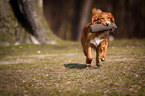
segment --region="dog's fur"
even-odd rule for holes
[[[88,66],[89,68],[91,65],[92,59],[91,48],[94,48],[96,51],[96,66],[99,67],[102,65],[100,61],[104,61],[106,56],[107,47],[108,45],[108,41],[109,31],[103,31],[95,33],[91,33],[90,30],[90,25],[95,24],[101,24],[101,23],[105,25],[106,26],[110,25],[111,23],[115,23],[115,21],[113,15],[111,13],[103,12],[99,9],[94,9],[96,8],[92,9],[92,22],[88,23],[84,28],[82,32],[81,42],[85,56],[86,56],[86,63]],[[101,56],[100,58],[100,53],[102,53]]]

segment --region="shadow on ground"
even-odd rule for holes
[[[85,69],[87,66],[88,65],[76,63],[67,63],[69,64],[64,64],[65,68],[74,69]]]

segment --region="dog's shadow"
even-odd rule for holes
[[[72,69],[84,69],[88,66],[85,64],[73,63],[67,63],[69,64],[64,64],[65,68]]]

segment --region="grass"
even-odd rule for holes
[[[131,40],[120,40],[110,41],[107,53],[107,58],[105,62],[103,62],[103,66],[100,68],[95,68],[95,59],[93,60],[91,68],[86,68],[85,63],[85,57],[82,52],[81,46],[79,42],[68,42],[70,41],[62,42],[57,45],[41,45],[25,44],[17,46],[0,47],[0,96],[98,96],[102,95],[107,96],[145,96],[145,91],[144,93],[145,87],[145,40],[143,39],[137,40],[139,39],[133,39]],[[92,49],[93,53],[93,57],[95,57],[95,53]]]

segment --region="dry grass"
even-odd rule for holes
[[[86,69],[85,62],[85,58],[82,52],[81,48],[80,43],[76,42],[62,42],[57,45],[31,45],[33,44],[27,45],[28,44],[23,45],[6,47],[1,47],[0,50],[0,95],[3,96],[35,96],[39,95],[44,96],[82,96],[80,95],[87,96],[98,96],[103,95],[124,96],[128,95],[129,96],[144,96],[145,94],[144,89],[145,91],[145,40],[140,40],[134,39],[132,40],[118,40],[109,42],[109,46],[107,54],[107,59],[104,63],[103,67],[99,68],[95,68],[95,59],[92,63],[92,67]],[[95,53],[93,50],[93,54],[95,57]]]

